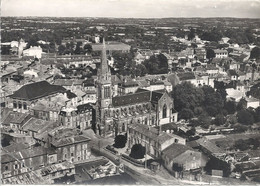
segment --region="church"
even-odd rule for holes
[[[103,39],[102,54],[100,67],[98,70],[98,77],[96,82],[97,88],[96,116],[96,124],[97,132],[102,136],[111,135],[117,135],[121,133],[125,133],[129,125],[136,124],[141,124],[151,126],[160,126],[160,125],[172,122],[176,122],[178,113],[174,109],[173,99],[171,98],[166,90],[151,91],[142,89],[138,89],[135,93],[131,93],[124,95],[117,96],[113,96],[112,84],[111,77],[111,72],[107,62],[105,41]]]

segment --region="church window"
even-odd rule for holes
[[[13,103],[13,107],[16,108],[17,108],[17,104],[15,100]]]
[[[110,87],[104,87],[104,98],[109,98],[110,96]]]
[[[25,101],[23,104],[23,108],[26,110],[27,109],[27,105]]]
[[[19,100],[18,104],[18,108],[21,109],[22,108],[22,104]]]
[[[165,104],[163,107],[163,118],[166,118],[167,116],[167,106]]]
[[[125,123],[123,123],[122,128],[122,132],[125,132]]]

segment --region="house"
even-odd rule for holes
[[[203,154],[202,153],[191,148],[185,145],[177,143],[174,143],[172,144],[162,151],[162,160],[164,165],[169,172],[177,172],[178,167],[179,167],[183,170],[181,171],[189,171],[202,168],[206,166],[207,161]]]
[[[219,68],[212,64],[207,64],[206,69],[206,73],[210,75],[208,76],[213,76],[219,73]]]
[[[32,109],[30,109],[33,116],[37,118],[49,121],[58,121],[59,119],[58,115],[62,107],[63,107],[67,104],[64,102],[63,103],[59,100],[57,98],[54,102],[54,99],[52,102],[45,100],[38,101],[35,105],[30,108]]]
[[[196,47],[195,52],[197,59],[198,60],[204,62],[202,61],[206,60],[206,50],[203,48],[197,48]]]
[[[30,48],[23,51],[23,56],[32,56],[39,59],[42,57],[42,52],[43,54],[42,48],[40,46],[36,47],[37,46],[32,47],[32,45]]]
[[[133,93],[137,91],[136,90],[138,89],[138,83],[136,81],[132,80],[126,80],[126,78],[123,82],[118,84],[118,95],[124,95],[129,93]]]
[[[9,112],[2,112],[1,115],[1,123],[4,128],[9,129],[16,133],[19,133],[19,131],[25,122],[26,123],[32,116],[28,113],[22,113],[11,111]],[[7,110],[6,108],[5,110]]]
[[[224,37],[220,40],[224,43],[229,43],[227,42],[231,39],[230,38],[226,37]]]
[[[260,100],[256,98],[252,97],[245,97],[246,107],[247,108],[251,107],[255,109],[260,106]]]
[[[35,102],[41,99],[47,99],[51,100],[51,97],[53,97],[60,93],[65,93],[66,89],[60,86],[54,85],[49,84],[47,81],[39,81],[41,82],[37,82],[29,84],[23,86],[19,89],[9,96],[11,104],[10,102],[8,106],[8,107],[13,108],[15,112],[16,111],[21,112],[28,112],[31,107],[35,104]]]
[[[142,144],[142,146],[146,147],[147,154],[155,158],[160,158],[162,154],[163,150],[164,150],[168,147],[174,143],[179,143],[185,145],[187,141],[183,138],[179,136],[173,134],[169,134],[164,132],[160,132],[160,128],[159,130],[154,128],[150,126],[139,124],[133,124],[128,127],[128,135],[127,133],[128,141],[128,148],[131,149],[131,147],[135,144]]]
[[[216,56],[214,57],[219,58],[224,58],[228,57],[228,51],[226,50],[215,49],[214,51]]]
[[[236,70],[231,69],[227,71],[227,74],[231,80],[236,80],[234,81],[240,80],[239,76]]]
[[[93,108],[90,104],[86,103],[88,104],[79,105],[76,107],[64,108],[60,111],[59,115],[60,121],[64,127],[65,126],[71,128],[77,128],[81,130],[85,130],[86,129],[91,128],[92,124],[92,116]]]
[[[173,87],[177,85],[177,84],[181,84],[183,82],[190,82],[192,84],[196,85],[197,83],[196,77],[194,73],[192,72],[181,72],[179,73],[175,73],[168,76],[167,81],[168,79],[169,83],[170,81]]]
[[[54,121],[48,121],[32,117],[27,122],[23,123],[25,124],[21,127],[20,132],[21,130],[20,134],[21,133],[27,134],[35,139],[39,139],[39,136],[43,137],[43,133],[52,129],[58,126],[60,124]]]
[[[10,153],[3,149],[3,153],[1,153],[1,168],[2,178],[9,178],[14,176],[21,175],[28,172],[36,170],[40,168],[48,165],[57,161],[57,159],[51,162],[47,160],[50,155],[55,156],[56,152],[51,148],[47,148],[40,146],[37,147],[35,147],[23,149],[18,151],[10,152]]]
[[[58,162],[60,162],[67,161],[72,163],[86,160],[90,158],[91,154],[89,146],[90,139],[86,137],[83,135],[81,135],[79,130],[74,128],[73,129],[61,127],[53,129],[53,130],[49,132],[49,138],[48,140],[51,147],[56,150],[57,154],[57,158]]]

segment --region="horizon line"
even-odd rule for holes
[[[112,17],[106,16],[108,17],[100,16],[95,17],[91,16],[90,17],[74,16],[30,16],[32,15],[26,16],[3,16],[3,15],[0,17],[4,18],[8,18],[13,17],[17,18],[24,17],[41,18],[100,18],[117,19],[168,19],[173,18],[178,19],[182,18],[186,19],[195,18],[203,19],[216,18],[225,18],[242,19],[260,19],[260,17],[228,17],[230,16],[222,17]]]

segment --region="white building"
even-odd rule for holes
[[[256,108],[260,106],[260,100],[256,98],[252,97],[247,97],[245,98],[246,102],[246,106],[247,108],[251,107],[255,109]]]
[[[42,48],[40,46],[36,47],[37,46],[32,47],[32,45],[30,48],[23,51],[23,56],[32,56],[39,59],[40,58],[41,58],[43,51],[42,53]]]
[[[227,50],[223,50],[218,49],[214,50],[214,51],[216,55],[215,57],[218,58],[227,58],[228,56],[228,51]]]

